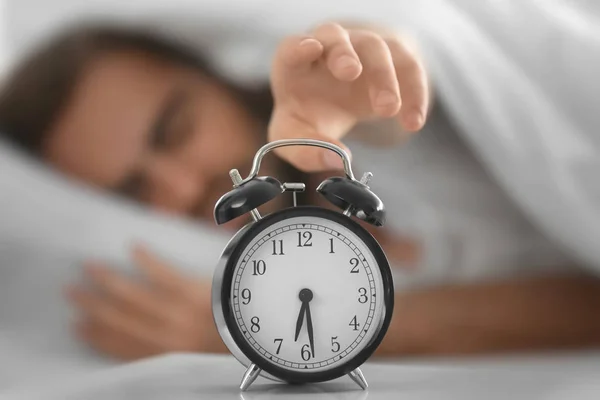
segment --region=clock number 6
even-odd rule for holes
[[[304,361],[308,361],[311,357],[312,356],[309,345],[307,344],[306,344],[302,346],[301,351],[301,356]]]

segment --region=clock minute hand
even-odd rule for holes
[[[295,341],[297,341],[303,324],[304,317],[306,310],[306,302],[302,302],[302,303],[296,325],[295,336]]]
[[[313,358],[315,357],[314,346],[314,342],[313,327],[311,315],[309,302],[306,303],[306,311],[305,311],[307,318],[307,329],[310,345]]]

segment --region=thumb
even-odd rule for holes
[[[277,155],[298,169],[305,172],[318,172],[332,170],[343,170],[343,159],[336,153],[328,149],[311,146],[287,146],[275,149]],[[269,141],[288,139],[313,139],[331,143],[340,147],[351,157],[351,152],[346,146],[337,139],[326,136],[317,131],[314,126],[296,117],[285,111],[281,111],[275,110],[270,123],[269,128],[268,137]]]

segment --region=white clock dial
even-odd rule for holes
[[[382,277],[375,257],[367,245],[347,227],[325,218],[310,216],[303,216],[282,220],[267,227],[256,235],[241,253],[234,270],[231,294],[231,305],[236,323],[248,344],[266,360],[282,368],[298,371],[320,371],[333,368],[351,359],[367,346],[378,332],[384,317],[384,293]]]

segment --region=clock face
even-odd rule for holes
[[[276,369],[301,373],[315,373],[332,370],[346,364],[364,352],[381,332],[386,314],[386,298],[389,294],[389,278],[382,276],[382,261],[389,272],[386,260],[375,240],[359,226],[338,213],[321,210],[323,215],[301,215],[277,220],[259,227],[245,243],[234,261],[229,296],[231,322],[245,348]],[[332,219],[328,214],[334,214],[336,218]]]

